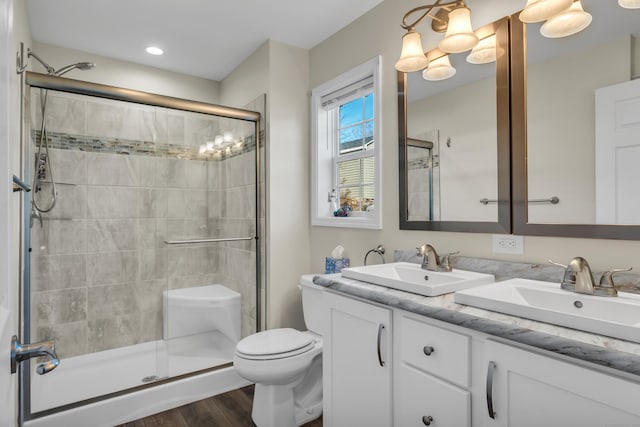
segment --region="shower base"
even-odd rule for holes
[[[60,366],[50,373],[42,376],[32,372],[31,391],[32,414],[140,386],[156,381],[226,364],[232,361],[235,345],[220,333],[214,332],[167,340],[162,340],[74,357],[62,359]],[[123,423],[250,384],[237,375],[232,366],[172,381],[48,415],[25,422],[25,426],[70,427],[103,426],[107,427]]]

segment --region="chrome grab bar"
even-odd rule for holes
[[[377,340],[377,353],[379,364],[381,367],[385,367],[385,363],[382,359],[381,350],[381,337],[383,329],[385,328],[383,324],[380,324],[378,329]]]
[[[559,199],[557,196],[553,196],[547,199],[533,199],[526,201],[529,203],[538,203],[542,204],[544,203],[553,204],[557,204],[559,203]],[[499,200],[484,198],[478,201],[484,205],[486,205],[490,203],[497,203],[500,201]]]
[[[488,365],[488,368],[486,382],[486,395],[488,414],[491,419],[495,419],[496,414],[493,408],[493,379],[494,373],[496,366],[496,362],[490,361]]]
[[[18,363],[31,358],[45,356],[49,358],[46,362],[40,363],[36,366],[36,371],[39,375],[43,375],[55,369],[61,363],[55,351],[55,345],[54,341],[44,341],[36,343],[22,345],[14,334],[11,343],[11,374],[16,373]]]
[[[255,239],[255,237],[239,237],[235,238],[209,238],[197,239],[175,240],[165,240],[164,243],[170,245],[190,244],[209,243],[227,242],[234,241],[246,241]]]

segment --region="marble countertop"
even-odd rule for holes
[[[329,288],[335,291],[429,317],[435,319],[559,354],[575,358],[640,376],[640,343],[636,343],[504,314],[455,303],[453,293],[435,297],[427,297],[342,277],[340,274],[316,275],[313,280],[315,284]],[[505,280],[502,274],[496,274],[496,280]]]

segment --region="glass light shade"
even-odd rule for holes
[[[544,21],[570,7],[573,0],[528,0],[524,10],[520,13],[519,18],[522,22],[528,23],[532,23]]]
[[[621,7],[631,9],[635,9],[640,8],[640,0],[618,0],[618,3]]]
[[[473,48],[471,52],[466,59],[468,63],[475,64],[484,64],[496,61],[496,38],[495,34],[479,41],[479,43]]]
[[[401,55],[398,61],[396,62],[395,67],[398,71],[405,72],[415,72],[424,69],[428,64],[428,60],[424,53],[422,46],[420,33],[411,30],[403,36],[403,42]]]
[[[423,71],[422,75],[425,80],[433,81],[437,81],[444,80],[450,78],[456,74],[456,70],[451,64],[448,55],[445,55],[430,62],[427,68]]]
[[[587,27],[592,22],[592,16],[588,13],[584,11],[580,0],[578,0],[572,4],[570,8],[552,17],[545,22],[540,29],[541,34],[545,37],[552,38],[557,38],[566,37],[578,33]]]
[[[439,42],[439,48],[443,51],[449,53],[457,53],[466,51],[473,48],[478,42],[478,38],[474,33],[471,25],[470,16],[470,10],[464,6],[453,10],[449,12],[449,20],[445,37]]]

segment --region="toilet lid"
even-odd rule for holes
[[[241,340],[236,347],[236,351],[240,354],[251,357],[260,357],[275,358],[286,357],[302,353],[313,347],[314,343],[313,337],[309,334],[290,328],[283,328],[264,331],[249,336]]]

